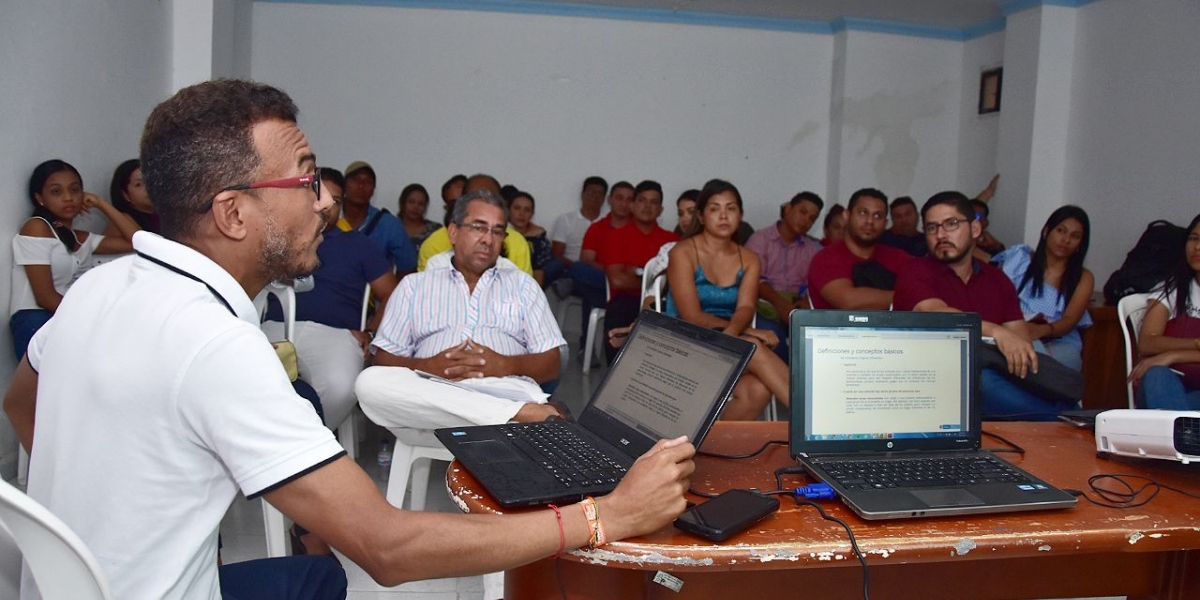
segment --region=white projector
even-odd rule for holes
[[[1200,460],[1200,411],[1141,410],[1117,409],[1099,413],[1096,418],[1095,436],[1098,453],[1109,453],[1117,455],[1180,461],[1184,464]]]

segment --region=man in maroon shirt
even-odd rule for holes
[[[814,256],[808,274],[809,296],[814,309],[886,309],[892,304],[895,275],[911,261],[911,257],[900,250],[877,243],[886,226],[888,212],[887,197],[880,190],[865,188],[855,192],[850,198],[847,210],[846,236],[844,240],[833,243]]]
[[[894,310],[974,312],[981,316],[983,336],[994,338],[994,347],[986,343],[979,351],[984,367],[981,377],[984,416],[1033,420],[1052,420],[1059,411],[1073,408],[1080,396],[1082,381],[1077,373],[1059,364],[1047,355],[1040,355],[1033,349],[1015,288],[1009,278],[997,268],[972,256],[981,227],[967,198],[959,192],[948,191],[933,195],[922,208],[922,216],[929,255],[915,261],[898,276],[895,294]]]
[[[605,272],[611,294],[606,310],[604,327],[606,331],[632,324],[640,311],[642,270],[648,261],[656,255],[663,244],[679,240],[677,235],[658,226],[657,219],[662,212],[662,189],[659,183],[649,180],[640,182],[636,188],[632,208],[632,222],[624,228],[614,231],[609,240],[610,250],[606,253]],[[610,363],[615,356],[617,349],[605,344],[606,353]]]

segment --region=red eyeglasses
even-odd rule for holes
[[[319,169],[312,173],[288,178],[258,182],[254,182],[230,186],[222,189],[220,192],[268,188],[279,188],[310,187],[319,200],[321,191],[321,179]],[[204,213],[212,208],[212,198],[199,208],[198,213]]]

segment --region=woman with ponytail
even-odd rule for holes
[[[35,167],[29,182],[28,195],[34,208],[32,216],[23,225],[13,240],[13,262],[10,308],[10,323],[16,356],[22,357],[34,333],[49,320],[84,263],[94,254],[124,253],[132,251],[132,236],[139,228],[132,219],[116,210],[105,200],[84,190],[79,172],[69,163],[54,158]],[[120,236],[104,236],[72,229],[72,221],[82,210],[100,210],[119,230]]]

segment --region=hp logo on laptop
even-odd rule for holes
[[[865,323],[869,322],[869,317],[865,316],[853,315],[849,315],[848,318],[849,322],[854,323]]]

